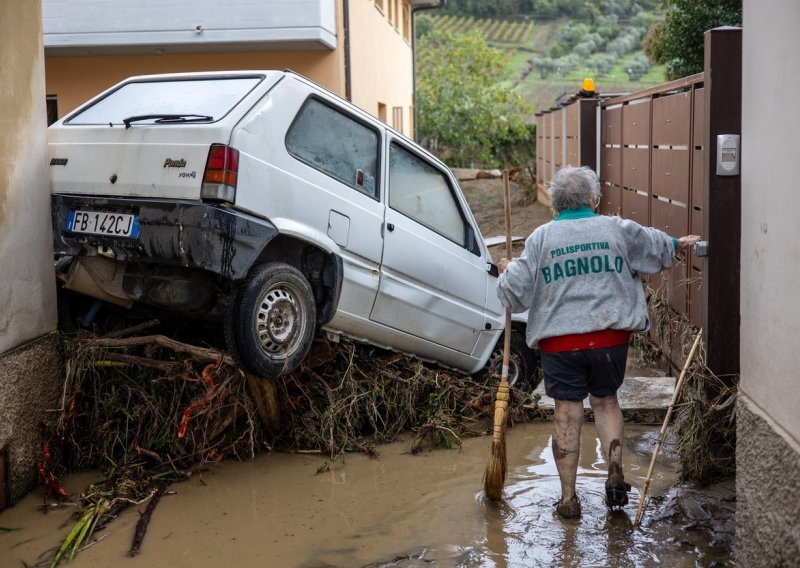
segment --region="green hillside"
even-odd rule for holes
[[[645,35],[657,18],[654,12],[634,3],[621,7],[611,1],[586,18],[566,17],[546,18],[533,15],[518,15],[512,18],[480,18],[465,14],[439,13],[424,16],[431,19],[426,28],[449,33],[460,33],[478,29],[490,45],[507,52],[509,76],[513,78],[509,86],[517,90],[538,111],[550,108],[562,93],[571,94],[577,92],[584,77],[592,77],[600,93],[630,92],[664,82],[665,76],[663,66],[652,66],[643,53],[642,42]],[[614,11],[609,11],[608,6],[618,6]]]

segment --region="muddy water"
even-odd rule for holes
[[[585,424],[578,487],[584,514],[579,521],[561,521],[552,507],[559,495],[559,483],[550,448],[551,423],[534,423],[512,427],[507,434],[509,466],[505,503],[498,507],[482,500],[481,479],[490,443],[488,438],[468,439],[461,450],[437,450],[412,457],[408,440],[381,447],[380,458],[372,460],[360,455],[349,456],[326,473],[315,474],[324,460],[318,456],[294,454],[265,454],[250,462],[229,462],[213,467],[185,482],[171,486],[175,493],[164,497],[155,512],[140,554],[134,561],[126,557],[138,515],[131,509],[97,535],[103,540],[79,554],[71,566],[199,567],[256,566],[285,567],[447,566],[470,567],[586,566],[697,566],[729,558],[705,545],[701,535],[692,535],[664,517],[657,503],[648,507],[642,528],[630,528],[640,495],[635,490],[624,513],[609,514],[603,504],[604,465],[593,424]],[[42,501],[36,492],[0,515],[0,527],[20,528],[13,532],[0,532],[0,567],[34,564],[68,532],[69,510],[55,510],[44,516],[33,508]],[[657,430],[651,427],[627,426],[625,444],[626,478],[636,486],[642,487]],[[674,482],[674,464],[668,458],[659,460],[650,495],[661,496]],[[68,480],[74,491],[87,484],[87,474]]]

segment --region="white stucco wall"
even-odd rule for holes
[[[0,205],[0,354],[54,330],[56,325],[55,286],[53,273],[52,240],[47,162],[44,68],[40,7],[37,1],[0,2],[0,68],[4,71],[0,83]]]
[[[800,130],[800,107],[797,102],[800,91],[800,35],[796,32],[800,19],[800,3],[796,0],[745,0],[743,35],[742,213],[741,284],[741,393],[796,444],[800,443],[800,391],[798,377],[800,373],[800,296],[800,220],[800,180],[797,173],[798,134]]]
[[[0,1],[0,140],[0,293],[0,448],[8,449],[11,499],[16,500],[32,486],[36,479],[35,460],[41,450],[42,424],[49,418],[48,410],[55,407],[59,384],[63,378],[58,335],[52,332],[56,325],[56,310],[47,161],[44,67],[39,0]]]

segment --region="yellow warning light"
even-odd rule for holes
[[[595,93],[595,85],[593,79],[588,77],[583,79],[581,90],[587,93]]]

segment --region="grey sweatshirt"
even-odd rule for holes
[[[679,242],[660,230],[642,226],[631,220],[594,214],[587,206],[562,212],[552,221],[539,227],[527,238],[522,256],[513,260],[498,279],[498,295],[502,303],[514,313],[529,310],[526,341],[534,349],[542,338],[585,333],[609,329],[637,331],[649,329],[645,294],[639,274],[653,274],[671,266]]]

